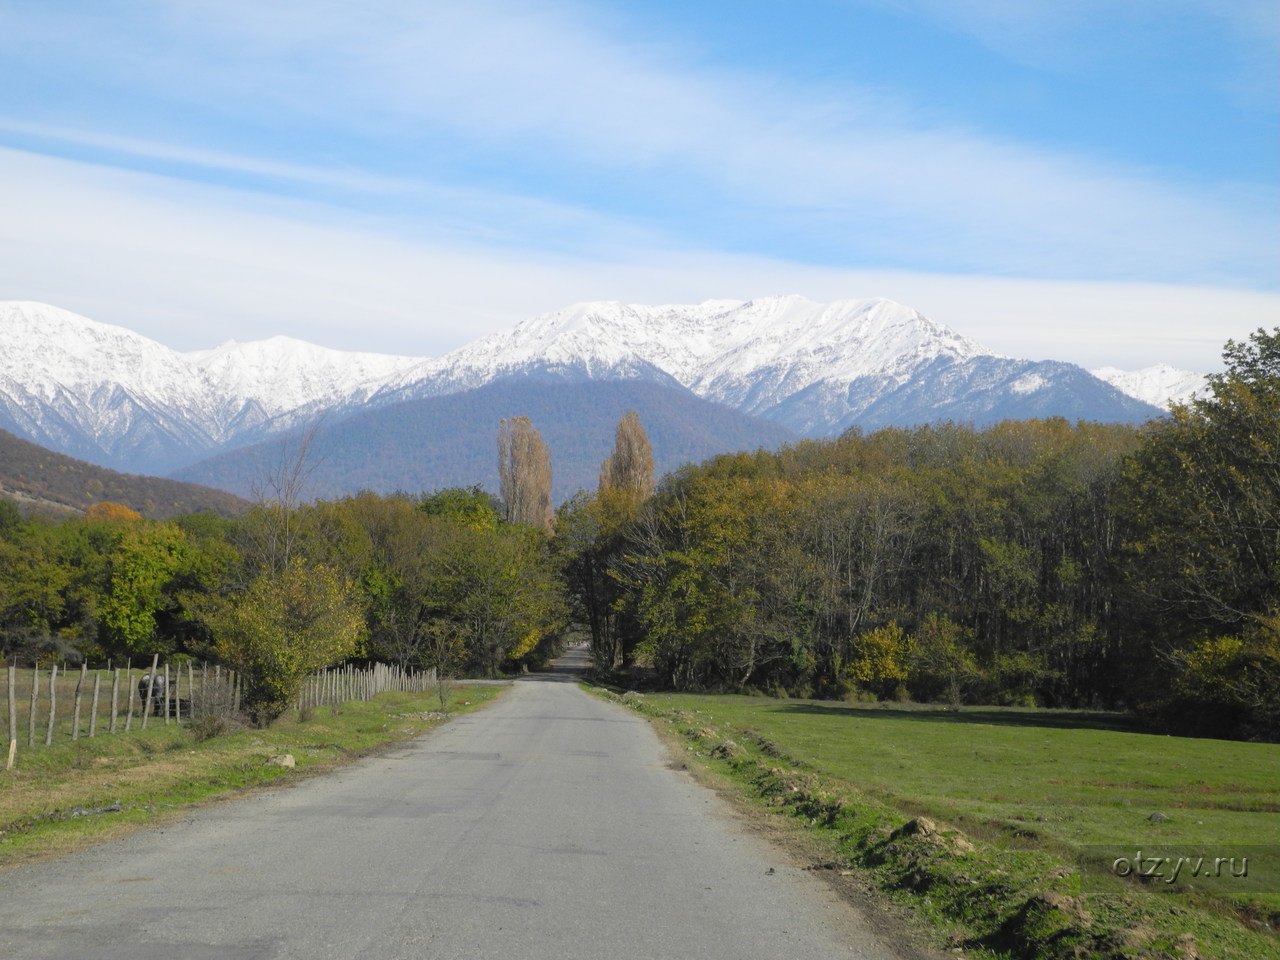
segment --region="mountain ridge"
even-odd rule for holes
[[[1096,377],[1109,383],[1126,394],[1160,408],[1167,408],[1176,403],[1186,403],[1203,394],[1208,383],[1205,375],[1175,368],[1167,364],[1157,364],[1137,370],[1126,371],[1113,367],[1103,367],[1089,371]]]
[[[780,424],[802,436],[829,436],[855,425],[870,428],[954,419],[982,425],[993,418],[1062,415],[1083,419],[1139,421],[1161,412],[1123,393],[1124,377],[1107,382],[1072,364],[1001,357],[909,307],[881,298],[820,303],[791,295],[750,300],[708,300],[698,304],[649,306],[610,301],[583,303],[529,318],[435,358],[338,351],[283,336],[180,353],[123,328],[99,323],[58,308],[23,300],[0,303],[0,426],[36,443],[110,468],[168,474],[231,449],[263,441],[320,418],[332,421],[398,403],[454,394],[515,376],[549,384],[644,380]]]
[[[595,489],[602,461],[612,453],[616,424],[628,410],[638,410],[651,443],[658,475],[729,450],[775,448],[799,437],[784,427],[696,397],[684,389],[650,381],[571,381],[517,377],[500,379],[473,390],[406,401],[358,413],[337,422],[316,424],[307,442],[308,498],[341,496],[364,490],[416,492],[476,484],[497,491],[497,430],[500,419],[528,415],[550,450],[554,497],[557,503],[581,489]],[[248,495],[302,441],[297,433],[225,452],[176,472],[178,478]]]

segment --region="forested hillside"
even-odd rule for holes
[[[1008,421],[980,431],[953,424],[846,434],[837,440],[804,442],[777,452],[721,456],[666,477],[653,498],[628,498],[607,490],[563,509],[558,528],[573,596],[605,664],[651,666],[660,684],[680,689],[754,690],[786,695],[1135,708],[1167,729],[1274,738],[1280,731],[1280,334],[1279,330],[1227,348],[1228,373],[1212,378],[1212,395],[1142,428],[1050,420]]]
[[[185,513],[209,511],[225,516],[235,516],[249,507],[247,502],[223,490],[162,478],[121,473],[53,452],[0,429],[0,497],[22,504],[24,508],[57,513],[82,511],[94,504],[107,501],[123,504],[147,517],[163,519]]]

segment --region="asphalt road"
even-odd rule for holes
[[[498,702],[391,752],[295,786],[196,811],[187,819],[50,862],[0,873],[0,957],[10,960],[220,960],[448,958],[722,960],[899,957],[826,884],[744,829],[716,797],[670,766],[664,748],[646,721],[578,690],[572,676],[562,673],[519,680]]]

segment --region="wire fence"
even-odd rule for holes
[[[21,742],[27,751],[82,738],[129,733],[152,724],[183,724],[236,716],[240,711],[244,683],[241,675],[218,664],[197,663],[160,664],[158,655],[147,665],[90,669],[86,663],[72,671],[55,665],[30,668],[7,667],[5,697],[8,726],[6,770],[14,769]],[[377,663],[362,667],[346,665],[315,673],[304,681],[295,705],[300,711],[318,706],[337,706],[352,700],[367,700],[384,691],[426,693],[435,687],[436,671],[413,671]]]

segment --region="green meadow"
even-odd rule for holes
[[[1280,955],[1280,745],[1164,736],[1143,732],[1119,714],[1010,708],[943,709],[717,695],[652,694],[625,700],[667,720],[691,741],[691,751],[732,772],[760,796],[800,817],[811,830],[825,831],[850,862],[874,868],[885,886],[916,892],[942,921],[962,923],[955,941],[974,949],[1019,956],[1185,956],[1254,958]],[[897,849],[906,837],[889,835],[917,816],[936,822],[941,845],[931,854]]]

